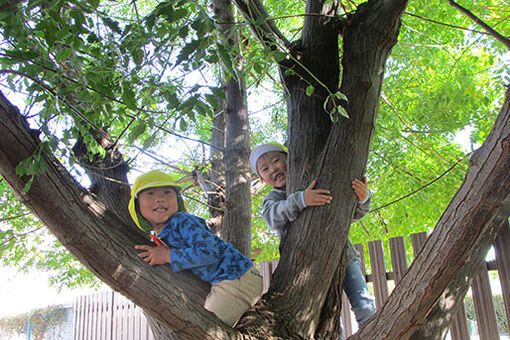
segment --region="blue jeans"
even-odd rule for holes
[[[357,323],[360,326],[370,317],[375,313],[374,299],[370,296],[365,279],[360,267],[360,261],[357,259],[353,259],[347,266],[345,270],[345,275],[343,288],[351,305],[351,308],[355,315]]]
[[[354,259],[346,267],[343,287],[346,294],[351,305],[351,308],[355,315],[359,327],[361,327],[366,320],[373,315],[376,311],[373,298],[370,296],[365,279],[360,267],[360,262],[358,259]],[[340,339],[343,339],[343,328],[340,322]]]

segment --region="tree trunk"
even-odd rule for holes
[[[89,152],[81,136],[73,148],[75,155],[86,172],[91,182],[89,190],[105,207],[111,211],[116,213],[121,220],[125,223],[131,223],[131,218],[125,212],[125,208],[128,204],[130,196],[130,189],[127,178],[127,173],[129,168],[118,148],[111,139],[110,136],[97,136],[99,144],[105,148],[105,157],[98,154],[92,156],[92,160],[89,159]]]
[[[287,236],[282,239],[280,250],[281,258],[269,291],[264,298],[265,307],[260,313],[267,309],[275,316],[273,320],[262,319],[258,322],[267,322],[266,328],[275,327],[274,333],[284,338],[290,334],[297,334],[303,338],[312,338],[327,334],[337,335],[343,277],[343,259],[349,226],[351,222],[356,200],[351,188],[351,180],[362,176],[368,156],[368,151],[377,112],[385,62],[396,40],[400,24],[400,17],[405,9],[406,1],[369,2],[361,6],[345,25],[343,29],[344,36],[343,79],[341,90],[350,99],[346,107],[350,117],[332,125],[323,107],[327,95],[338,91],[338,33],[342,25],[331,20],[333,8],[328,7],[322,8],[316,2],[310,1],[306,13],[330,14],[327,18],[315,15],[306,18],[301,43],[296,45],[295,58],[318,79],[306,77],[305,70],[294,68],[302,76],[287,78],[289,119],[289,174],[287,191],[292,192],[302,190],[314,179],[318,180],[317,187],[330,189],[334,198],[333,203],[323,207],[307,208],[288,228]],[[316,87],[312,96],[306,96],[307,79]],[[318,85],[317,79],[326,86]]]
[[[213,124],[211,136],[211,144],[216,148],[211,148],[210,152],[211,168],[209,178],[210,182],[214,185],[213,192],[208,197],[208,204],[211,205],[209,221],[214,219],[217,230],[221,230],[223,224],[225,196],[225,166],[223,156],[223,152],[225,149],[225,107],[223,99],[219,99],[219,108],[215,113],[213,119]]]
[[[207,223],[212,232],[217,235],[221,235],[224,214],[225,192],[225,166],[223,157],[223,153],[225,149],[225,117],[224,119],[225,105],[223,99],[218,99],[219,107],[215,110],[211,130],[210,151],[209,156],[210,168],[205,163],[202,168],[196,168],[196,176],[200,186],[207,197],[209,209],[209,219],[207,219]]]
[[[249,140],[249,126],[246,96],[246,87],[244,79],[238,77],[243,67],[243,60],[239,46],[239,38],[235,26],[231,2],[224,0],[213,0],[213,12],[218,21],[219,30],[223,33],[223,44],[233,51],[233,75],[224,68],[224,84],[226,99],[225,111],[226,135],[225,161],[226,177],[226,189],[224,223],[222,229],[222,238],[226,241],[233,244],[242,254],[249,257],[251,246],[251,195],[250,191],[251,183],[251,176],[249,162],[250,145]]]

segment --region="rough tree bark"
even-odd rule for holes
[[[485,258],[490,245],[494,244],[495,239],[499,233],[504,227],[508,228],[508,221],[506,220],[499,226],[490,226],[487,233],[485,233],[472,251],[473,257],[462,266],[441,296],[439,301],[427,316],[426,320],[423,325],[412,334],[410,339],[416,340],[423,339],[444,339],[447,331],[452,324],[455,316],[473,280],[473,277],[481,270],[485,269]]]
[[[36,177],[29,192],[23,194],[23,189],[28,179],[18,177],[15,173],[15,165],[38,149],[39,142],[19,113],[2,98],[0,108],[0,173],[23,202],[36,214],[74,255],[114,289],[129,297],[167,327],[179,333],[183,339],[242,339],[243,335],[227,327],[223,327],[216,318],[201,307],[208,287],[190,275],[169,272],[166,268],[150,268],[136,257],[132,247],[146,239],[134,226],[124,225],[108,211],[102,210],[100,205],[68,175],[55,159],[46,155],[48,171]],[[439,248],[435,248],[438,231],[433,233],[416,263],[411,266],[410,271],[403,279],[406,283],[405,289],[396,288],[388,303],[356,338],[371,338],[373,334],[388,334],[387,339],[405,339],[420,323],[413,324],[411,329],[404,321],[423,320],[429,309],[425,304],[412,303],[417,300],[425,301],[432,306],[443,289],[436,282],[445,282],[443,272],[437,269],[437,261],[446,268],[447,276],[454,276],[456,266],[462,266],[469,257],[466,247],[478,244],[481,236],[493,233],[488,227],[508,215],[510,207],[510,180],[508,172],[510,165],[510,130],[509,103],[507,102],[494,128],[500,134],[492,133],[478,155],[485,155],[486,150],[492,148],[487,157],[476,156],[463,186],[443,216],[444,223],[436,227],[448,235]],[[252,326],[251,332],[269,339],[274,333],[269,329]],[[457,242],[459,237],[469,237],[469,242]],[[257,317],[266,318],[272,317],[266,312]],[[299,338],[298,334],[290,334],[288,338]],[[430,274],[433,270],[440,274]],[[436,259],[431,263],[428,258]]]
[[[251,248],[251,195],[250,191],[251,177],[249,162],[250,145],[249,140],[249,125],[246,95],[246,87],[244,79],[237,76],[243,68],[243,59],[240,51],[238,34],[235,29],[233,13],[231,2],[227,0],[213,0],[212,5],[215,18],[216,17],[219,30],[223,33],[223,43],[232,50],[234,54],[233,59],[235,63],[232,67],[237,73],[223,76],[229,79],[223,79],[226,97],[224,114],[226,127],[226,147],[224,155],[226,186],[225,209],[221,237],[226,241],[232,243],[240,252],[249,257]]]
[[[223,99],[219,99],[218,107],[215,111],[213,118],[211,130],[210,151],[209,156],[210,168],[205,163],[203,167],[195,169],[195,175],[202,190],[207,197],[207,203],[209,207],[209,217],[207,221],[208,226],[214,234],[221,235],[224,214],[225,192],[225,169],[223,157],[223,152],[225,148],[225,128],[224,109],[225,105]]]

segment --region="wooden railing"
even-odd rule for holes
[[[95,339],[108,340],[152,340],[153,337],[142,310],[118,293],[106,292],[77,298],[74,307],[74,340],[91,340]],[[480,340],[492,340],[499,339],[497,320],[489,279],[489,271],[498,271],[506,314],[507,324],[510,325],[510,230],[506,227],[496,240],[494,246],[496,261],[487,262],[484,267],[474,279],[471,287],[478,331]],[[388,298],[390,292],[388,283],[393,281],[393,286],[400,281],[408,267],[408,261],[406,256],[405,241],[403,237],[397,237],[389,240],[389,247],[392,266],[392,270],[387,271],[385,264],[385,255],[382,241],[368,242],[368,251],[370,258],[371,273],[366,276],[367,282],[373,286],[376,307],[380,308]],[[470,338],[467,318],[464,303],[462,303],[452,325],[451,332],[451,340],[465,340]],[[351,335],[357,327],[351,315],[349,303],[344,293],[342,301],[342,316],[345,336]],[[264,290],[269,288],[272,273],[278,264],[278,260],[260,263],[260,269],[264,279]],[[426,233],[410,235],[414,256],[420,251],[426,240]],[[355,245],[362,255],[361,264],[362,272],[365,267],[362,244]]]

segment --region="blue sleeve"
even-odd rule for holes
[[[187,214],[179,214],[173,217],[172,222],[172,228],[179,233],[185,245],[184,247],[175,248],[171,248],[170,257],[170,263],[174,271],[184,270],[211,264],[218,262],[223,246],[223,241],[211,233],[207,227],[204,220],[195,216]]]

